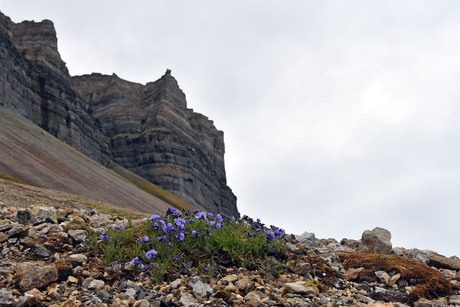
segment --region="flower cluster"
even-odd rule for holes
[[[100,239],[104,242],[104,246],[113,246],[113,249],[106,248],[107,251],[123,249],[124,253],[118,254],[130,260],[131,265],[142,270],[150,268],[157,268],[166,262],[170,265],[179,261],[193,250],[200,249],[212,253],[218,250],[226,250],[231,258],[238,259],[244,258],[249,253],[256,257],[275,252],[284,243],[285,231],[275,226],[267,228],[259,219],[255,220],[245,216],[241,220],[219,214],[205,213],[198,210],[193,212],[187,211],[181,212],[169,206],[165,216],[153,215],[138,228],[131,226],[120,225],[102,232]],[[130,232],[131,228],[133,237],[131,242],[122,241],[121,237],[116,238],[118,234],[123,234],[125,239]],[[206,272],[213,272],[207,262],[202,268]],[[222,247],[218,244],[228,244]],[[125,250],[124,246],[131,246]]]

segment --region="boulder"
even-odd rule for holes
[[[317,247],[317,243],[316,238],[314,233],[306,232],[303,233],[296,239],[300,242],[304,243],[313,248]]]
[[[448,258],[440,255],[435,255],[430,258],[430,263],[434,266],[438,268],[442,268],[447,269],[460,271],[460,260],[456,257],[452,257]]]
[[[392,249],[391,237],[391,233],[387,230],[383,228],[377,227],[372,230],[365,230],[362,235],[361,242],[358,248],[358,251],[363,252],[375,253],[384,254],[390,254]]]

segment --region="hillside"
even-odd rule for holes
[[[57,190],[78,195],[88,199],[84,202],[100,202],[124,208],[128,208],[149,213],[157,213],[164,212],[170,204],[174,204],[178,207],[192,208],[191,206],[175,198],[170,194],[149,183],[132,173],[117,166],[124,177],[92,160],[25,119],[10,111],[0,108],[0,177],[11,178],[37,187]],[[0,194],[0,200],[6,205],[12,205],[4,200],[8,193],[4,189]],[[153,195],[154,191],[158,191],[156,195],[166,199],[170,198],[168,203]],[[10,184],[9,188],[20,187]],[[35,195],[35,192],[31,191],[28,195]],[[10,190],[9,195],[15,195]],[[41,194],[48,195],[49,191]],[[150,190],[150,194],[145,190]]]

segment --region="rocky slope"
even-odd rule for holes
[[[115,75],[107,76],[96,74],[75,77],[71,77],[58,52],[56,32],[51,21],[14,23],[0,12],[0,106],[13,110],[94,160],[109,167],[115,162],[168,191],[184,199],[193,206],[217,213],[239,216],[236,206],[236,198],[226,183],[223,135],[208,118],[187,108],[185,96],[169,71],[158,81],[142,85],[122,80]]]
[[[86,202],[98,202],[107,203],[113,206],[124,207],[128,204],[130,208],[149,213],[162,212],[169,206],[166,202],[143,190],[118,174],[90,159],[63,142],[57,139],[21,116],[0,107],[0,178],[4,175],[25,181],[31,186],[23,185],[19,186],[10,181],[1,182],[0,191],[0,203],[11,205],[25,200],[25,196],[30,195],[35,204],[39,198],[33,186],[63,191],[86,197]],[[20,196],[19,189],[28,191],[18,199],[12,199],[11,196]],[[45,190],[41,195],[56,194]],[[44,198],[47,203],[50,199]]]
[[[105,266],[101,261],[101,254],[91,248],[87,232],[81,228],[86,227],[100,233],[104,229],[126,224],[124,217],[104,214],[92,209],[57,208],[45,206],[32,206],[25,208],[3,207],[0,211],[0,306],[221,306],[419,306],[460,306],[460,259],[455,257],[447,258],[430,251],[391,247],[390,233],[380,228],[364,232],[362,240],[317,240],[312,234],[306,233],[287,243],[288,251],[277,257],[271,256],[260,269],[254,270],[234,266],[217,255],[212,259],[213,272],[208,274],[187,267],[186,263],[178,263],[169,269],[161,281],[155,283],[147,271],[141,272],[133,267],[129,261],[118,261]],[[143,221],[134,219],[134,225]]]

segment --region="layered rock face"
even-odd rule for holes
[[[52,22],[47,20],[37,23],[28,21],[17,24],[13,23],[8,17],[0,13],[0,105],[13,110],[30,120],[56,137],[62,140],[91,158],[101,163],[105,162],[102,154],[106,149],[106,143],[95,123],[84,108],[84,103],[79,99],[70,85],[70,76],[67,69],[58,52],[56,34]]]
[[[236,198],[226,183],[223,132],[216,129],[212,121],[188,108],[184,94],[169,71],[157,81],[143,85],[122,80],[115,75],[110,76],[98,74],[71,77],[58,52],[56,34],[52,21],[14,23],[6,16],[0,13],[0,106],[12,109],[91,158],[107,166],[113,161],[180,197],[196,207],[211,212],[239,216],[236,206]]]
[[[72,77],[72,86],[83,100],[87,102],[90,112],[100,126],[103,133],[108,139],[110,157],[117,163],[184,199],[193,205],[211,212],[219,212],[230,215],[238,215],[235,204],[236,198],[226,183],[223,132],[216,129],[212,121],[206,117],[187,108],[184,94],[169,70],[159,80],[143,85],[125,81],[115,75],[111,76],[96,74]]]

